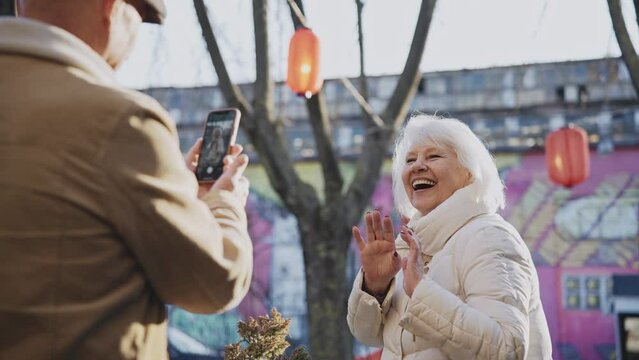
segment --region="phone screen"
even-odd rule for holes
[[[215,111],[210,113],[206,122],[202,145],[196,171],[196,176],[199,181],[212,181],[220,177],[223,171],[223,160],[231,144],[234,139],[237,128],[236,119],[238,114],[237,110],[229,110],[225,111]]]

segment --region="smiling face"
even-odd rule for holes
[[[456,154],[451,150],[431,145],[417,146],[407,153],[402,173],[402,180],[409,200],[415,208],[425,215],[449,198],[455,191],[468,185],[472,182],[470,172],[460,164]]]

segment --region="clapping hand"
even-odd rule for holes
[[[413,231],[405,225],[402,225],[402,229],[400,232],[400,237],[406,242],[409,247],[409,255],[405,258],[402,259],[402,266],[404,277],[404,285],[403,283],[404,290],[409,297],[412,297],[414,290],[423,277],[424,275],[424,263],[420,256],[421,253],[420,248],[421,248],[417,240]]]
[[[399,271],[401,267],[401,260],[396,251],[395,247],[393,226],[390,217],[386,216],[382,221],[381,214],[377,209],[372,212],[368,212],[365,216],[366,230],[366,239],[365,241],[358,227],[353,227],[352,232],[359,250],[364,276],[364,290],[374,295],[384,294],[387,290],[392,280]]]

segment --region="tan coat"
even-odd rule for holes
[[[383,347],[382,359],[432,360],[509,359],[551,360],[551,341],[540,297],[538,277],[528,249],[516,230],[497,214],[491,214],[480,204],[473,203],[468,189],[464,187],[426,216],[412,219],[408,225],[413,227],[421,242],[424,259],[433,258],[424,265],[427,273],[415,289],[410,299],[403,289],[403,273],[399,273],[392,283],[390,291],[381,306],[374,297],[362,291],[362,272],[357,275],[348,304],[348,323],[354,336],[367,345]],[[400,256],[407,256],[408,248],[399,238],[395,243]]]
[[[197,200],[197,183],[178,150],[176,127],[158,103],[141,93],[126,90],[116,84],[113,72],[100,57],[76,37],[60,29],[30,20],[6,19],[0,22],[0,192],[0,359],[167,359],[167,329],[165,303],[175,304],[190,311],[206,313],[221,311],[237,305],[248,289],[252,270],[252,246],[247,233],[246,215],[240,199],[229,191],[210,192],[203,201]]]

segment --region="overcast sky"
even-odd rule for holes
[[[529,63],[598,58],[620,54],[612,29],[606,0],[438,0],[421,67],[422,71],[452,70]],[[118,77],[125,85],[136,88],[159,86],[195,86],[216,84],[217,80],[203,42],[191,0],[165,0],[168,7],[168,18],[164,26],[144,25],[131,58],[118,71]],[[421,2],[417,0],[364,0],[364,25],[366,73],[371,75],[396,74],[402,71]],[[305,7],[309,25],[320,38],[322,54],[322,73],[325,78],[356,75],[359,70],[357,39],[356,9],[354,0],[305,0]],[[252,0],[206,0],[213,25],[233,80],[237,82],[251,82],[255,75],[252,15]],[[270,24],[271,56],[274,76],[281,81],[285,76],[288,45],[293,30],[286,0],[270,0]],[[621,1],[635,44],[639,38],[631,0]]]

